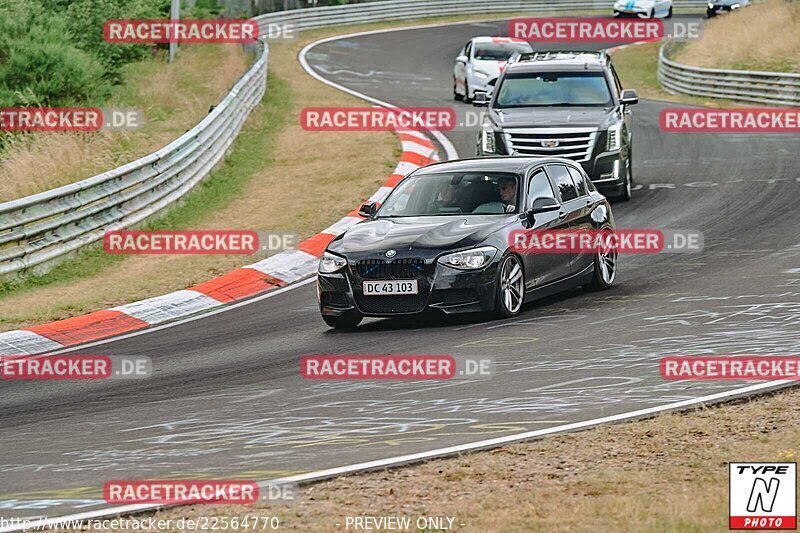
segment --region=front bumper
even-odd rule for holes
[[[627,175],[626,161],[619,150],[601,153],[592,160],[580,163],[595,186],[599,190],[605,194],[612,196],[621,193],[625,186]]]
[[[478,92],[486,93],[487,95],[493,92],[497,79],[497,77],[481,78],[473,74],[469,79],[469,87],[472,93],[471,97]]]
[[[623,18],[628,17],[645,18],[649,18],[649,11],[644,9],[632,8],[619,9],[615,8],[613,15],[614,17]]]
[[[732,11],[731,6],[723,6],[715,6],[712,8],[707,8],[706,16],[709,18],[722,14],[728,13]]]
[[[494,308],[494,300],[497,266],[500,261],[496,258],[490,265],[477,271],[458,270],[435,263],[428,265],[425,275],[418,278],[419,295],[364,296],[362,288],[363,281],[352,264],[334,274],[318,274],[317,287],[320,310],[323,315],[338,316],[354,311],[369,317],[386,317],[419,314],[431,310],[437,310],[449,314],[490,311]]]

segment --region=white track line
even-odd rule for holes
[[[661,413],[685,409],[702,404],[714,403],[791,384],[791,379],[753,385],[739,389],[714,394],[694,399],[677,402],[658,407],[646,408],[635,411],[521,433],[428,451],[339,467],[303,474],[259,482],[260,488],[283,483],[303,484],[341,476],[405,465],[492,448],[551,435],[592,428],[599,425],[651,417]],[[134,504],[63,516],[38,522],[35,518],[31,519],[40,529],[44,526],[57,527],[69,521],[86,520],[137,512],[151,511],[179,506],[179,504],[168,505],[158,504]],[[20,531],[21,527],[0,528],[0,533]]]
[[[259,482],[260,487],[280,483],[308,483],[339,476],[398,466],[475,451],[499,447],[505,445],[555,434],[587,429],[599,425],[651,417],[657,414],[684,409],[704,404],[719,402],[758,392],[764,392],[794,383],[791,379],[758,384],[688,400],[614,415],[486,440],[368,462],[355,464],[277,479]],[[328,85],[383,107],[396,108],[392,105],[362,94],[324,79],[310,68],[306,60],[306,53],[316,45],[339,39],[386,32],[457,24],[459,23],[437,24],[356,33],[319,40],[304,47],[299,56],[300,63],[310,75]],[[81,346],[83,348],[152,332],[213,315],[270,297],[314,281],[313,277],[304,281],[237,304],[233,304],[211,312],[153,328]],[[110,508],[64,516],[43,521],[44,525],[57,527],[64,521],[107,517],[127,513],[149,511],[175,506],[137,504]],[[455,148],[446,137],[439,132],[430,132],[438,135],[437,139],[447,151],[448,158],[458,158]],[[0,528],[0,533],[22,531],[21,527]],[[79,348],[72,348],[64,351],[72,351]],[[34,517],[33,522],[39,524]]]

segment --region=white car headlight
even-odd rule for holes
[[[710,2],[708,4],[708,8],[710,9],[714,9],[715,6],[714,3]]]
[[[347,261],[345,258],[338,256],[326,251],[323,254],[320,260],[319,267],[319,272],[325,274],[333,273],[341,269],[347,265]]]
[[[737,3],[738,4],[734,4],[731,6],[731,10],[733,10],[737,9],[741,7],[741,5]]]
[[[482,268],[489,264],[495,256],[498,250],[490,245],[478,248],[453,253],[440,257],[438,260],[439,263],[457,269],[473,270]]]
[[[489,77],[489,74],[479,70],[475,70],[474,73],[476,77],[480,78],[485,79]]]
[[[621,134],[622,122],[610,127],[607,132],[607,151],[611,151],[620,149],[621,143]]]

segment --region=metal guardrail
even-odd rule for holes
[[[204,178],[223,159],[252,109],[259,103],[266,89],[268,47],[264,44],[256,61],[218,105],[196,126],[162,149],[123,166],[81,181],[20,199],[0,204],[0,275],[10,274],[45,264],[102,238],[105,232],[130,226],[142,221],[178,200]]]
[[[660,48],[658,66],[658,80],[667,92],[748,102],[785,106],[800,106],[800,74],[703,68],[680,64],[668,58],[681,41],[669,41]]]
[[[601,10],[611,14],[613,1],[609,0],[385,0],[369,3],[322,7],[299,10],[290,10],[266,14],[255,17],[262,28],[271,23],[293,23],[298,30],[309,29],[341,25],[442,16],[515,12],[535,13],[583,10]],[[674,0],[674,7],[704,8],[708,0]]]
[[[49,268],[54,261],[84,246],[100,240],[106,231],[132,226],[157,213],[179,199],[210,173],[214,166],[222,160],[250,112],[263,96],[266,86],[268,49],[266,44],[257,61],[216,108],[194,128],[161,150],[118,168],[78,182],[24,198],[0,204],[0,276],[38,268]],[[293,24],[298,31],[315,28],[391,20],[405,20],[437,16],[518,12],[533,13],[598,9],[610,11],[609,0],[384,0],[375,2],[277,12],[255,17],[263,30],[270,23]],[[705,0],[676,0],[675,7],[702,7]]]

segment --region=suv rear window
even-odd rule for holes
[[[609,106],[613,104],[605,75],[601,72],[522,72],[520,73],[508,73],[502,82],[494,106],[498,108],[530,107],[541,106]]]

